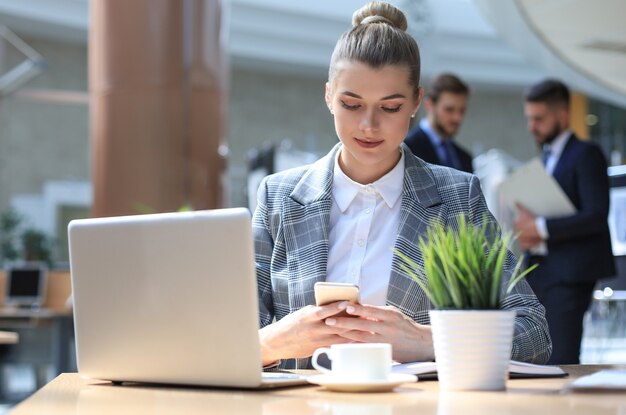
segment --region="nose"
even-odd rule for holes
[[[463,120],[464,117],[464,113],[461,111],[456,111],[453,113],[452,120],[457,124],[461,124]]]
[[[369,110],[364,112],[359,124],[359,128],[363,131],[373,130],[377,130],[379,126],[379,122],[378,117],[375,110]]]

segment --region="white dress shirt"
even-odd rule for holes
[[[549,150],[549,155],[545,163],[545,170],[552,176],[560,158],[564,148],[568,141],[568,140],[572,133],[570,130],[566,130],[554,139],[552,143],[544,145],[543,151]],[[544,217],[536,217],[535,223],[537,230],[543,241],[539,244],[531,248],[530,252],[535,255],[547,255],[548,253],[547,245],[545,241],[549,239],[549,234],[547,229],[546,218]]]
[[[448,148],[449,154],[452,159],[447,161],[452,164],[448,166],[450,167],[461,169],[461,162],[455,149],[452,145],[453,137],[448,137],[444,140],[431,126],[427,118],[423,118],[419,123],[419,127],[425,132],[436,152],[440,161],[445,164],[447,158],[444,146]]]
[[[338,161],[339,152],[335,162],[332,188],[333,202],[330,213],[329,251],[327,271],[327,281],[353,283],[359,285],[362,304],[385,305],[393,255],[393,248],[397,235],[400,217],[401,198],[404,176],[404,153],[394,168],[384,176],[373,183],[365,185],[354,182],[341,170]]]

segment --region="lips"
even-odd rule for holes
[[[364,148],[374,148],[382,144],[384,140],[372,139],[368,139],[362,138],[362,139],[354,137],[355,140],[359,145],[360,146]]]

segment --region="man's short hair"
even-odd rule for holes
[[[561,81],[554,79],[546,79],[531,86],[525,91],[524,96],[526,102],[539,103],[544,103],[550,106],[562,106],[568,109],[570,101],[570,92],[567,86]]]
[[[462,95],[469,95],[470,89],[460,78],[450,73],[442,73],[432,80],[429,86],[427,94],[428,98],[433,102],[437,102],[443,92],[447,92]]]

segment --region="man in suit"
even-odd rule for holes
[[[411,130],[406,138],[405,142],[412,152],[426,162],[451,167],[471,173],[473,172],[471,155],[452,140],[461,126],[466,110],[469,93],[469,87],[454,75],[445,73],[436,77],[431,83],[425,100],[426,118],[422,119],[417,127]]]
[[[592,143],[579,140],[570,129],[570,96],[568,88],[560,81],[548,79],[531,86],[525,93],[525,112],[529,130],[544,153],[544,164],[547,171],[552,175],[576,208],[575,214],[563,217],[537,217],[522,205],[518,205],[519,214],[515,224],[520,244],[527,252],[529,265],[536,264],[540,265],[529,275],[528,280],[540,301],[545,307],[553,345],[553,351],[549,364],[577,364],[579,360],[584,315],[591,301],[594,285],[599,279],[613,276],[615,271],[607,220],[609,208],[609,184],[607,174],[607,164],[600,148]]]

